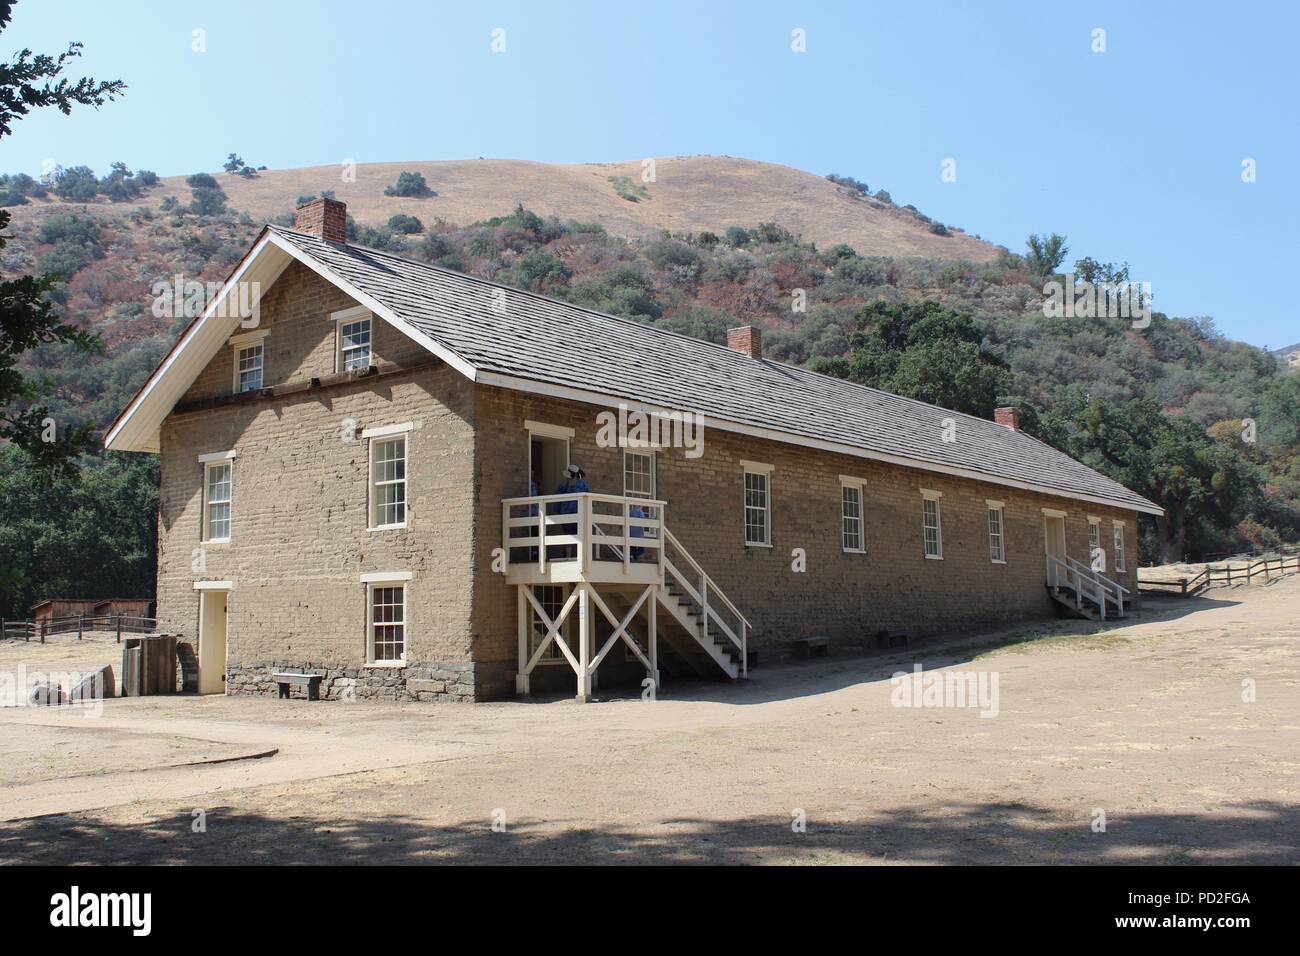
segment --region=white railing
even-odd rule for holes
[[[1120,617],[1124,612],[1124,596],[1132,593],[1116,581],[1089,566],[1066,555],[1066,560],[1078,576],[1087,578],[1094,582],[1104,599],[1109,599],[1115,606]],[[1103,617],[1105,616],[1103,603]]]
[[[668,575],[701,610],[702,640],[706,646],[711,642],[710,622],[729,639],[739,652],[741,676],[747,677],[747,635],[751,625],[735,606],[717,586],[698,562],[694,560],[673,534],[665,528],[664,539],[690,574],[685,573],[667,556],[662,557],[666,584]],[[719,611],[720,606],[734,617],[730,624]]]
[[[1124,595],[1130,593],[1127,589],[1084,564],[1067,556],[1062,559],[1048,553],[1047,558],[1047,584],[1057,591],[1063,586],[1071,589],[1074,593],[1076,609],[1082,609],[1084,598],[1092,601],[1097,607],[1102,619],[1106,619],[1108,602],[1115,606],[1120,616],[1124,614]]]
[[[545,573],[550,563],[575,561],[583,574],[598,565],[607,570],[621,563],[626,574],[633,564],[655,564],[661,581],[663,570],[663,542],[665,501],[589,493],[508,498],[502,501],[502,545],[506,565],[535,564],[540,573]]]

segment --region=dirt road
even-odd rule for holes
[[[761,862],[765,863],[1300,862],[1300,576],[1269,584],[1216,591],[1193,601],[1154,602],[1132,619],[1103,629],[1089,622],[1057,622],[873,656],[756,669],[751,683],[667,688],[658,701],[514,702],[468,706],[283,702],[269,699],[175,697],[109,701],[98,718],[65,709],[0,709],[0,862]],[[969,679],[973,706],[897,706],[903,690],[889,675],[916,665]],[[0,669],[14,664],[9,648],[0,648]]]

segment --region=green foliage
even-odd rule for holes
[[[498,280],[506,284],[535,291],[544,291],[549,287],[566,282],[572,273],[565,264],[553,255],[545,251],[539,249],[530,251],[521,257],[510,267],[498,274]]]
[[[607,181],[611,183],[616,194],[624,200],[636,203],[649,198],[649,193],[643,184],[635,182],[629,176],[607,176]]]
[[[852,352],[848,377],[853,381],[960,412],[991,419],[998,395],[1010,378],[1005,362],[981,348],[983,335],[970,314],[944,308],[932,300],[916,304],[905,303],[891,306],[877,301],[856,313],[858,328],[851,337]]]
[[[99,192],[99,183],[93,171],[88,166],[74,166],[60,172],[54,186],[54,192],[62,200],[72,202],[93,202]]]
[[[388,196],[409,197],[423,197],[437,195],[429,187],[423,175],[418,172],[403,171],[399,175],[395,184],[385,188],[384,194]]]
[[[25,173],[19,173],[11,175],[0,175],[0,207],[21,205],[28,202],[28,197],[43,198],[46,194],[46,190],[41,183]]]
[[[401,234],[418,234],[424,230],[423,224],[417,217],[405,214],[397,214],[389,218],[387,225],[391,231]]]
[[[837,184],[851,189],[864,196],[869,195],[870,191],[867,184],[850,176],[842,176],[832,173],[826,175],[826,179]]]
[[[187,177],[186,182],[191,189],[191,202],[187,210],[198,216],[218,216],[226,211],[226,196],[214,177],[206,173],[197,173]]]
[[[1189,545],[1203,549],[1208,530],[1228,530],[1252,513],[1260,501],[1259,472],[1237,452],[1207,435],[1204,429],[1186,417],[1165,415],[1154,401],[1138,398],[1117,406],[1088,396],[1083,386],[1076,383],[1042,420],[1041,433],[1052,444],[1161,505],[1167,514],[1155,522],[1162,558],[1167,561],[1183,560]]]
[[[0,446],[0,566],[6,573],[0,577],[0,615],[9,619],[29,617],[31,605],[45,597],[66,594],[90,598],[153,595],[155,586],[158,491],[158,457],[115,453],[83,459],[79,473],[60,474],[51,482],[43,478],[39,463],[13,444]]]
[[[751,238],[749,232],[741,227],[733,225],[727,228],[725,235],[725,240],[727,244],[733,247],[738,248],[748,245]]]
[[[228,173],[242,176],[246,178],[251,178],[257,176],[257,169],[243,161],[237,154],[232,152],[228,156],[227,160],[223,165],[223,170]]]
[[[1032,274],[1040,278],[1045,278],[1055,273],[1063,261],[1068,251],[1065,237],[1053,232],[1050,236],[1041,236],[1032,233],[1026,241],[1027,253],[1024,258],[1025,265]]]

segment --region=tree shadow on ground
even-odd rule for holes
[[[1216,814],[1163,812],[1111,814],[1105,833],[1093,833],[1088,821],[1063,821],[1059,813],[1020,803],[961,804],[883,812],[870,821],[821,820],[813,808],[808,809],[806,833],[793,832],[790,815],[730,820],[654,819],[641,826],[606,826],[576,819],[506,821],[505,833],[492,831],[491,816],[451,825],[431,825],[407,816],[338,820],[298,816],[278,818],[227,807],[207,811],[205,832],[194,832],[189,811],[130,825],[96,819],[93,815],[57,816],[0,824],[0,860],[6,864],[469,864],[697,864],[789,863],[1074,864],[1300,863],[1300,808],[1268,801],[1231,806]]]

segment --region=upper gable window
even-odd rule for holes
[[[259,390],[264,387],[264,348],[263,341],[267,333],[265,330],[232,337],[229,341],[234,350],[233,375],[233,390],[236,394]]]
[[[363,306],[334,313],[332,317],[336,323],[336,371],[344,372],[367,368],[372,362],[372,316]]]

